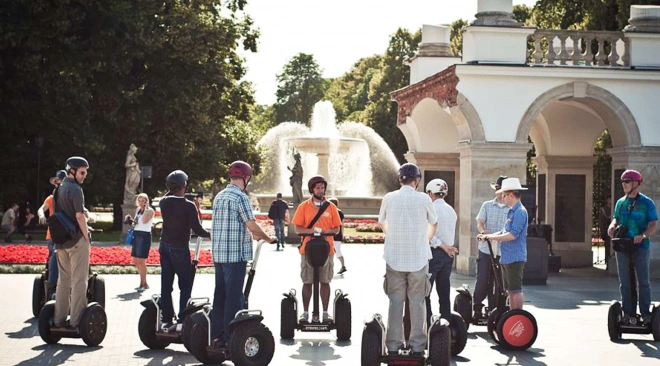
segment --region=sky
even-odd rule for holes
[[[400,27],[415,31],[425,24],[449,24],[458,19],[472,20],[477,10],[477,0],[408,0],[404,1],[388,0],[248,0],[245,12],[251,16],[261,33],[257,53],[243,52],[248,70],[244,79],[253,82],[257,104],[275,104],[277,86],[276,75],[282,72],[284,66],[291,58],[299,53],[312,54],[322,70],[323,77],[328,78],[338,77],[348,72],[359,59],[377,54],[382,54],[386,51],[390,37]],[[513,0],[513,4],[524,4],[532,6],[537,0]],[[398,4],[395,6],[388,6],[384,4]]]

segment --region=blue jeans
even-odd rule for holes
[[[650,316],[651,294],[649,275],[650,257],[650,248],[637,248],[633,254],[633,258],[638,284],[638,295],[640,310],[642,316]],[[624,313],[631,316],[636,314],[637,303],[633,304],[631,300],[631,294],[630,279],[628,261],[628,253],[616,252],[616,257],[618,274],[620,285],[620,292],[622,300],[622,305]]]
[[[280,242],[282,245],[285,243],[284,226],[285,224],[284,220],[279,219],[275,219],[274,221],[273,219],[275,230],[275,234],[278,240],[277,249],[279,249]]]
[[[49,251],[48,274],[47,280],[50,286],[48,287],[54,287],[57,285],[58,277],[58,267],[56,250],[54,244],[52,240],[48,240],[47,243]]]
[[[243,291],[244,282],[246,274],[246,262],[238,262],[234,263],[214,263],[215,269],[215,287],[212,312],[211,313],[211,336],[213,340],[220,339],[222,344],[228,342],[230,338],[229,323],[234,319],[235,315],[238,311],[243,309],[244,298]]]
[[[433,257],[429,263],[430,283],[432,289],[435,283],[437,292],[439,299],[439,303],[440,313],[442,317],[448,320],[451,313],[450,296],[451,285],[450,284],[450,277],[452,270],[453,260],[443,249],[432,249],[432,253]],[[430,295],[426,297],[427,321],[429,325],[432,313]]]
[[[160,303],[162,314],[163,322],[171,323],[174,316],[172,296],[174,278],[175,274],[178,278],[178,284],[180,291],[180,304],[178,316],[179,322],[182,318],[182,312],[191,296],[192,284],[192,267],[190,253],[188,245],[182,246],[171,245],[161,242],[159,247],[161,266],[161,296]]]

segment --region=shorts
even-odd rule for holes
[[[11,225],[2,225],[1,228],[3,231],[8,232],[13,230],[15,228]]]
[[[340,241],[334,241],[334,247],[335,253],[338,258],[343,257],[342,253],[341,252],[341,246],[342,242]]]
[[[152,236],[150,232],[138,231],[134,231],[134,239],[131,252],[132,257],[145,259],[148,258],[151,245]]]
[[[511,293],[518,293],[522,292],[523,284],[523,277],[525,262],[515,262],[508,264],[502,264],[502,273],[504,289]]]
[[[319,269],[319,281],[323,283],[330,283],[334,275],[333,257],[331,254],[328,258],[324,266]],[[313,267],[307,264],[304,253],[301,256],[301,278],[304,284],[313,284],[313,280],[314,272]]]

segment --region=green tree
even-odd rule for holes
[[[400,27],[391,37],[387,50],[383,59],[383,71],[372,77],[370,84],[369,102],[365,110],[365,117],[368,123],[388,144],[399,161],[404,161],[404,155],[407,151],[407,143],[403,134],[397,126],[398,107],[396,103],[390,100],[389,93],[393,91],[409,85],[410,72],[408,61],[416,52],[421,41],[421,29],[414,33]]]
[[[462,55],[463,41],[463,32],[464,28],[468,26],[467,20],[460,19],[451,23],[450,39],[450,43],[451,49],[454,55],[458,56]]]
[[[18,154],[0,162],[1,170],[17,168],[12,175],[2,175],[3,201],[22,195],[26,181],[33,185],[26,194],[31,198],[37,183],[46,191],[45,177],[64,167],[66,156],[81,155],[87,157],[91,164],[90,175],[84,185],[87,203],[113,203],[116,208],[122,204],[126,153],[130,142],[138,146],[137,158],[141,165],[153,165],[153,179],[145,181],[145,191],[153,196],[162,190],[165,176],[174,169],[185,169],[193,183],[224,176],[229,163],[239,158],[253,162],[258,168],[258,156],[254,148],[257,136],[248,122],[253,98],[251,85],[239,81],[244,75],[243,59],[236,53],[238,45],[255,52],[258,32],[253,29],[252,20],[242,12],[245,1],[237,0],[225,2],[164,0],[159,2],[120,0],[109,2],[97,0],[58,3],[42,0],[33,1],[7,0],[0,5],[0,72],[3,82],[0,86],[0,119],[3,129],[1,140],[4,146],[14,146]],[[36,183],[33,141],[37,133],[45,136],[41,181]],[[115,224],[121,221],[121,210],[115,210]]]
[[[380,54],[364,58],[356,62],[350,71],[340,77],[330,80],[328,88],[325,94],[325,99],[332,101],[336,112],[338,121],[350,120],[354,121],[365,122],[364,110],[369,102],[369,98],[371,82],[375,75],[379,74],[383,66],[383,58]]]
[[[314,104],[323,98],[326,87],[326,83],[322,77],[322,71],[312,55],[308,54],[300,53],[290,60],[285,66],[281,74],[277,75],[278,88],[276,92],[277,101],[274,107],[275,109],[276,122],[297,121],[309,125]]]

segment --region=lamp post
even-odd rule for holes
[[[35,144],[38,150],[38,159],[37,180],[37,195],[35,203],[38,207],[40,200],[40,187],[41,183],[40,178],[40,159],[41,151],[43,147],[44,140],[44,136],[43,136],[39,134],[35,137]]]

